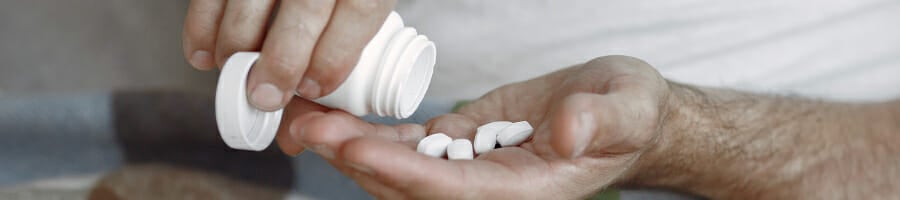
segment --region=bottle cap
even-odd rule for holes
[[[218,79],[215,104],[217,125],[222,138],[229,147],[236,149],[259,151],[263,150],[271,143],[275,136],[280,123],[283,110],[279,110],[272,112],[261,111],[250,105],[247,99],[247,78],[251,68],[260,55],[256,52],[239,52],[232,55],[223,67]]]

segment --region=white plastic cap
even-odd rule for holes
[[[217,125],[222,138],[229,147],[236,149],[259,151],[264,150],[273,141],[279,126],[283,111],[265,112],[257,109],[248,103],[247,96],[247,78],[251,68],[260,55],[256,52],[239,52],[232,55],[225,64],[219,76],[216,94],[216,100],[215,104]]]

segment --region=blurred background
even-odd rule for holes
[[[187,65],[181,49],[182,22],[189,1],[90,0],[76,1],[40,0],[2,0],[0,8],[0,135],[0,199],[19,198],[128,198],[121,194],[177,197],[216,198],[227,197],[317,199],[346,199],[369,198],[366,194],[316,156],[307,153],[294,158],[281,155],[275,145],[262,153],[230,151],[219,139],[211,107],[217,72],[197,71]],[[408,24],[434,41],[438,48],[438,61],[425,106],[409,122],[422,122],[435,115],[449,111],[455,101],[473,99],[498,86],[527,79],[603,55],[622,54],[645,59],[669,79],[690,84],[843,101],[878,101],[900,97],[900,1],[892,0],[686,0],[652,1],[648,0],[556,1],[518,0],[400,1],[396,9]],[[675,199],[688,197],[632,190],[621,192],[622,199]],[[370,120],[398,124],[368,116]]]

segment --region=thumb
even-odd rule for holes
[[[555,152],[562,157],[574,158],[582,156],[598,157],[636,152],[648,143],[653,137],[653,126],[648,124],[655,122],[656,118],[642,114],[641,99],[627,98],[623,94],[614,94],[575,93],[566,97],[551,115],[549,127],[551,132],[548,143]]]

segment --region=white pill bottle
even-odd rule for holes
[[[332,94],[314,100],[319,103],[330,107],[342,109],[358,116],[372,113],[381,116],[391,116],[401,119],[410,117],[420,104],[429,86],[436,57],[435,45],[426,36],[418,34],[414,28],[404,26],[402,19],[396,12],[391,12],[378,32],[363,50],[358,63],[348,77]]]
[[[394,117],[400,119],[409,117],[416,111],[424,97],[430,83],[436,58],[435,44],[423,35],[419,35],[414,28],[405,27],[401,18],[396,12],[391,12],[380,29],[364,48],[357,64],[344,82],[333,92],[314,101],[323,105],[343,110],[358,116],[369,114]],[[223,67],[218,82],[216,96],[216,118],[220,134],[227,145],[236,149],[261,151],[266,148],[274,138],[281,121],[282,110],[267,112],[258,110],[247,102],[246,79],[252,66],[259,57],[259,52],[238,52],[231,56]]]

